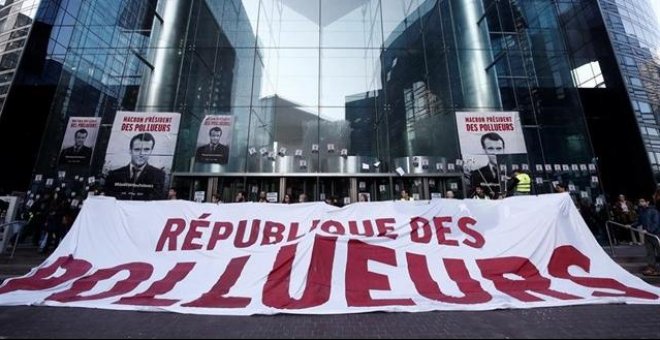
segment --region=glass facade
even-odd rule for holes
[[[585,111],[602,179],[609,194],[613,196],[620,193],[635,197],[652,194],[658,179],[657,149],[660,145],[657,121],[660,93],[660,43],[658,31],[658,18],[654,15],[650,1],[562,0],[558,2],[561,23],[573,69],[572,73]]]
[[[11,85],[18,67],[19,61],[23,53],[34,19],[39,2],[38,0],[11,0],[0,3],[0,113],[1,113]]]
[[[649,161],[656,178],[660,178],[660,133],[658,121],[660,114],[660,24],[660,19],[655,14],[651,6],[651,0],[645,1],[617,0],[600,0],[599,3],[623,81],[643,142]]]
[[[174,183],[188,191],[220,192],[227,201],[234,191],[279,191],[281,195],[304,190],[319,200],[326,195],[351,196],[341,188],[351,186],[371,192],[373,199],[391,199],[399,189],[410,188],[423,199],[448,189],[469,191],[456,160],[461,158],[456,121],[457,111],[519,111],[528,153],[502,156],[498,161],[509,169],[528,165],[538,192],[548,192],[550,181],[570,182],[578,195],[597,196],[600,184],[586,168],[594,159],[579,88],[602,83],[597,62],[578,68],[565,28],[567,6],[573,8],[587,1],[511,0],[119,0],[41,0],[36,24],[47,28],[30,38],[48,44],[32,60],[23,59],[21,75],[15,83],[48,86],[49,107],[34,107],[47,118],[33,173],[56,176],[56,160],[69,116],[101,117],[102,124],[90,168],[82,175],[104,178],[103,160],[116,111],[180,112],[182,116],[173,168]],[[194,160],[199,126],[206,115],[229,115],[233,117],[231,148],[227,164],[206,164]],[[295,191],[279,181],[284,177],[295,177]],[[635,81],[646,82],[648,77],[640,76]],[[330,177],[345,178],[333,182]]]

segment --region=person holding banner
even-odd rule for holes
[[[83,128],[78,130],[74,134],[74,145],[70,147],[66,148],[62,150],[59,157],[58,164],[63,165],[86,165],[90,162],[92,155],[92,148],[84,145],[86,140],[88,136],[88,131]]]
[[[227,146],[220,143],[220,140],[223,133],[221,127],[215,126],[209,130],[209,136],[210,140],[208,144],[198,147],[196,151],[196,161],[203,163],[213,163],[226,164],[228,161],[228,156],[229,150]]]
[[[126,166],[110,171],[106,179],[106,186],[108,195],[121,199],[153,200],[162,198],[164,192],[165,172],[147,163],[155,145],[155,140],[152,134],[148,133],[141,133],[134,136],[130,141],[131,162]]]
[[[473,188],[481,187],[485,190],[487,194],[493,198],[497,198],[501,192],[499,170],[497,164],[497,154],[504,154],[505,148],[505,143],[503,138],[499,134],[491,132],[484,134],[481,138],[481,145],[485,154],[488,156],[488,164],[471,172],[471,182]]]

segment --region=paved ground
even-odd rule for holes
[[[480,312],[375,313],[342,315],[305,316],[291,315],[261,316],[242,317],[186,315],[182,314],[112,311],[72,308],[38,307],[0,307],[0,338],[245,338],[660,338],[660,306],[626,305],[592,305],[582,306],[520,310],[503,310]]]

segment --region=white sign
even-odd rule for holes
[[[523,154],[527,152],[518,112],[456,112],[456,116],[461,152],[464,155],[512,154]]]
[[[194,201],[199,203],[204,202],[205,198],[205,191],[195,191],[194,194]]]
[[[136,112],[118,111],[115,117],[105,159],[104,170],[106,174],[105,187],[106,194],[121,199],[144,200],[164,199],[167,176],[171,170],[178,133],[180,117],[180,113]]]
[[[125,202],[108,197],[94,197],[86,201],[72,228],[56,250],[44,263],[24,277],[8,279],[0,287],[0,305],[56,306],[227,315],[241,315],[286,313],[325,314],[389,311],[425,312],[433,310],[483,310],[613,303],[660,305],[660,288],[644,282],[614,263],[594,238],[567,193],[508,198],[503,200],[433,200],[429,202],[370,202],[341,209],[319,202],[289,205],[244,203],[213,205],[183,201]],[[255,228],[259,233],[249,234]]]
[[[195,156],[195,162],[206,163],[227,164],[229,158],[232,138],[233,122],[233,116],[225,115],[206,115],[202,121],[198,133]]]
[[[266,200],[271,203],[277,203],[278,201],[278,192],[267,192],[266,196]]]
[[[543,165],[539,164],[537,164],[536,163],[535,168],[537,172],[542,172],[543,170]]]
[[[70,117],[68,122],[63,140],[61,146],[58,161],[58,166],[85,166],[89,165],[96,142],[98,131],[101,121],[101,117]]]

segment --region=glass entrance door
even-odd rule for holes
[[[428,185],[429,199],[438,198],[446,198],[450,190],[453,194],[455,198],[466,198],[463,181],[461,177],[430,177],[425,179],[425,183]]]
[[[280,177],[252,177],[247,179],[247,187],[248,191],[246,201],[257,202],[264,198],[267,202],[275,203],[280,202],[282,198],[279,195]]]
[[[319,187],[320,191],[319,196],[319,201],[325,201],[333,205],[342,206],[352,203],[351,196],[351,179],[343,177],[339,178],[331,178],[325,177],[319,179]]]
[[[300,199],[300,195],[304,193],[307,197],[307,202],[316,201],[319,199],[318,186],[318,182],[316,177],[312,178],[308,177],[289,177],[285,179],[285,194],[288,194],[291,198],[292,202],[297,203]]]

